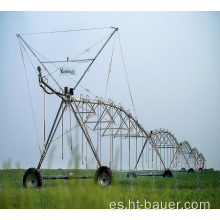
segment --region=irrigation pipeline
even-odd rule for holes
[[[44,97],[44,138],[45,148],[41,160],[43,160],[45,156],[50,144],[61,137],[62,139],[62,159],[63,157],[63,136],[71,131],[79,125],[82,129],[82,165],[83,163],[83,147],[85,144],[85,162],[87,168],[87,144],[89,144],[96,158],[99,165],[101,165],[101,137],[106,136],[110,136],[110,146],[109,150],[110,158],[110,167],[112,167],[114,152],[113,138],[120,137],[120,143],[121,163],[122,163],[122,137],[128,138],[129,142],[129,169],[131,169],[131,144],[130,137],[136,137],[136,163],[135,170],[137,170],[137,165],[142,155],[142,169],[143,167],[143,151],[148,143],[147,142],[148,138],[152,148],[150,149],[146,147],[146,159],[149,169],[149,151],[152,150],[152,166],[156,163],[156,169],[158,169],[158,156],[160,160],[160,169],[162,164],[165,169],[170,169],[172,166],[177,168],[177,163],[180,163],[180,154],[183,158],[190,169],[189,161],[193,158],[194,160],[196,170],[203,165],[205,160],[202,154],[200,154],[196,148],[191,148],[185,141],[179,144],[176,138],[167,130],[155,130],[148,133],[138,121],[137,117],[133,117],[131,113],[125,110],[122,106],[116,105],[111,100],[107,102],[101,99],[91,100],[87,97],[86,99],[81,98],[77,99],[71,96],[65,94],[63,90],[51,74],[60,69],[53,63],[58,62],[63,62],[65,61],[49,61],[44,57],[48,61],[44,62],[40,61],[35,52],[42,56],[42,55],[25,42],[21,36],[17,35],[19,39],[20,46],[24,47],[21,40],[48,73],[59,87],[61,92],[57,92],[49,86],[48,81],[44,80],[46,76],[42,76],[39,68],[39,83],[45,94],[55,94],[62,99],[61,107],[62,109],[61,121],[62,125],[62,132],[61,136],[52,140],[50,136],[46,144],[45,136],[46,110],[46,98]],[[119,29],[111,27],[115,30],[108,36],[97,43],[95,45],[107,38],[105,42],[94,58],[90,60],[91,62],[86,69],[76,84],[73,90],[78,86],[83,78],[89,70],[93,63],[114,34]],[[68,131],[64,132],[63,127],[63,115],[64,109],[69,105],[70,113],[70,127]],[[135,115],[136,115],[136,111],[130,87],[119,35],[118,31],[118,36],[123,64],[129,92]],[[97,133],[97,147],[95,148],[90,140],[90,136],[87,130],[88,128]],[[114,40],[109,67],[107,82],[105,93],[105,98],[107,93],[109,77],[111,72],[113,55],[114,54],[115,38]],[[93,30],[94,28],[84,29],[63,31],[47,32],[33,33],[31,34],[47,34],[87,30]],[[142,138],[142,148],[139,158],[137,156],[137,138]],[[45,67],[44,63],[50,63],[57,67],[55,71],[51,73]],[[71,123],[71,111],[75,114],[78,124],[72,128]],[[97,117],[95,124],[94,128],[90,128],[87,122],[96,115]],[[101,123],[104,119],[105,114],[111,118],[106,127],[104,127]],[[84,120],[83,110],[86,105],[86,112]],[[87,141],[83,142],[83,134],[85,135]],[[90,50],[94,45],[93,46],[82,52],[84,53]],[[122,130],[128,131],[126,134],[122,134]],[[21,47],[21,51],[23,62],[24,62],[23,54]],[[79,61],[75,59],[69,62],[77,62]],[[98,151],[100,151],[100,161],[98,155]],[[46,87],[51,91],[51,92],[46,91]],[[81,114],[78,109],[83,109]],[[117,128],[112,128],[114,124]],[[144,137],[147,141],[143,142]],[[120,165],[120,169],[122,169],[122,164]],[[67,62],[62,66],[66,66]],[[101,134],[101,130],[105,131]],[[156,162],[154,161],[154,157],[156,158]],[[95,28],[96,29],[103,29],[101,28]],[[154,155],[154,150],[156,154]]]

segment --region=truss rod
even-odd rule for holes
[[[39,170],[42,164],[48,150],[51,143],[50,144],[50,139],[51,141],[53,137],[59,124],[61,117],[63,114],[63,110],[62,112],[59,121],[58,119],[58,123],[57,120],[59,115],[61,111],[64,101],[62,100],[56,116],[53,124],[49,135],[47,141],[45,145],[45,147],[41,155],[41,156],[37,169]],[[57,123],[57,125],[55,124]],[[56,125],[56,128],[55,126]]]
[[[21,39],[31,52],[38,61],[44,68],[49,74],[54,81],[62,91],[63,91],[63,90],[54,78],[47,69],[41,61],[33,51],[30,47],[18,33],[16,36]]]
[[[76,60],[62,61],[44,61],[40,63],[63,63],[76,62],[87,62],[95,60],[93,59],[78,59],[80,60]]]
[[[137,168],[137,166],[142,155],[148,140],[147,138],[146,141],[145,141],[140,154],[136,163],[134,170],[138,169]]]
[[[94,147],[91,139],[83,121],[80,114],[76,113],[78,112],[79,112],[79,111],[75,102],[76,101],[70,102],[69,100],[69,104],[77,120],[77,121],[81,128],[87,140],[94,155],[100,167],[102,166],[98,156]],[[73,108],[72,102],[74,105],[74,106]],[[75,106],[76,110],[74,109]]]
[[[114,34],[117,30],[118,32],[118,28],[114,28],[114,30],[107,40],[97,54],[90,64],[85,71],[77,83],[73,89],[75,90],[76,88],[84,77],[86,73],[87,73],[89,69],[92,65],[101,52],[104,48],[108,42]]]

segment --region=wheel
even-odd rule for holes
[[[181,168],[181,171],[184,172],[187,170],[185,168]]]
[[[25,173],[23,177],[23,186],[26,188],[35,188],[39,187],[38,188],[42,187],[43,183],[43,179],[40,173],[37,169],[33,168],[29,168]]]
[[[112,171],[109,167],[105,166],[102,166],[98,168],[95,174],[94,178],[94,182],[96,185],[103,186],[108,186],[112,184],[113,184],[113,175]]]
[[[129,171],[127,174],[127,178],[137,178],[137,173],[136,175],[135,171]]]
[[[192,168],[191,167],[188,171],[188,173],[194,173],[194,169]]]
[[[203,168],[199,168],[199,171],[203,171]]]
[[[163,174],[163,177],[173,177],[173,175],[171,171],[169,170],[165,170]]]

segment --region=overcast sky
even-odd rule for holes
[[[128,76],[138,119],[147,131],[162,128],[168,129],[175,135],[179,142],[187,140],[192,147],[196,147],[206,158],[208,167],[220,168],[220,162],[219,158],[220,152],[219,136],[220,130],[220,42],[220,12],[214,12],[27,12],[0,12],[0,55],[1,61],[0,72],[0,113],[0,169],[5,161],[12,160],[12,167],[20,166],[24,168],[36,166],[40,158],[34,126],[25,75],[18,40],[15,34],[22,33],[29,33],[97,27],[118,27]],[[118,40],[116,39],[115,50],[107,97],[133,111],[123,69],[122,61],[120,57]],[[90,90],[96,95],[104,97],[109,59],[111,54],[112,42],[94,66],[94,78],[100,80],[92,80],[93,76],[83,79],[82,85]],[[34,110],[41,144],[43,135],[42,119],[43,113],[42,103],[43,99],[42,92],[38,84],[36,72],[28,72]],[[43,39],[38,36],[29,35],[27,38],[35,48],[39,48],[50,56],[54,53],[55,39],[50,37]],[[88,33],[87,38],[76,38],[77,42],[70,42],[77,45],[88,39],[94,44],[107,35],[103,32],[96,36]],[[65,48],[71,48],[65,38],[61,38],[59,45],[63,51],[59,54],[64,57],[71,56],[69,52],[65,54]],[[58,105],[58,101],[51,101],[49,120],[52,119]],[[106,72],[99,64],[107,64]],[[76,95],[84,91],[79,90]],[[60,160],[60,152],[57,153]],[[59,166],[63,166],[60,161]],[[47,162],[44,167],[48,166]]]

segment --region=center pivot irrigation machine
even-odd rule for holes
[[[74,30],[36,33],[28,34],[17,34],[19,41],[22,59],[27,80],[27,73],[24,56],[25,53],[37,75],[39,80],[39,86],[43,89],[44,97],[44,147],[37,168],[28,168],[23,177],[23,186],[30,188],[41,187],[43,183],[43,179],[64,179],[85,178],[91,176],[76,176],[72,174],[56,176],[43,176],[40,171],[43,162],[52,143],[61,138],[62,140],[62,157],[63,155],[63,138],[67,133],[71,133],[77,128],[81,128],[81,134],[77,135],[81,137],[82,143],[82,162],[88,169],[88,152],[91,151],[97,163],[98,168],[93,177],[96,184],[103,186],[107,186],[113,183],[113,170],[115,162],[115,151],[119,155],[120,167],[120,171],[123,171],[122,167],[123,165],[122,160],[125,154],[128,153],[128,169],[127,177],[148,176],[154,176],[173,177],[172,171],[181,171],[194,172],[194,170],[203,170],[205,166],[205,160],[202,154],[199,153],[197,149],[192,149],[187,141],[179,143],[173,134],[167,130],[163,129],[147,132],[129,110],[125,110],[123,106],[117,105],[111,100],[106,101],[96,96],[94,100],[90,99],[88,95],[84,96],[81,94],[79,99],[75,97],[79,86],[85,89],[87,93],[91,93],[90,90],[84,88],[81,84],[82,80],[87,76],[92,66],[109,42],[113,39],[113,44],[108,72],[108,76],[106,90],[107,91],[109,77],[112,66],[112,61],[115,43],[115,37],[117,33],[123,62],[124,70],[127,76],[119,35],[118,28],[110,27],[111,28],[98,28]],[[59,34],[59,35],[71,33],[77,33],[89,31],[98,31],[103,29],[107,29],[110,33],[101,40],[82,51],[78,50],[79,45],[75,43],[74,48],[79,53],[73,58],[64,60],[58,56],[58,60],[52,60],[45,57],[25,40],[23,35],[35,36]],[[60,102],[57,112],[46,138],[46,94],[56,96]],[[69,109],[69,129],[64,132],[64,114]],[[45,43],[43,49],[47,46],[52,50],[53,37]],[[62,134],[55,139],[55,135],[59,126],[62,126]],[[132,104],[135,112],[135,109],[127,77],[126,79]],[[137,172],[140,160],[142,161],[142,170],[151,172]],[[89,38],[87,34],[86,37],[79,36],[80,40],[88,41]],[[60,54],[54,50],[50,56]],[[91,53],[91,56],[86,56],[95,48],[95,52]],[[73,127],[73,118],[75,118],[76,123]],[[70,39],[65,37],[61,39],[64,41]],[[31,61],[34,57],[36,64]],[[60,84],[61,77],[64,85]],[[72,138],[71,140],[71,151],[72,149]],[[155,170],[162,171],[156,173]],[[146,169],[143,164],[147,165]]]

